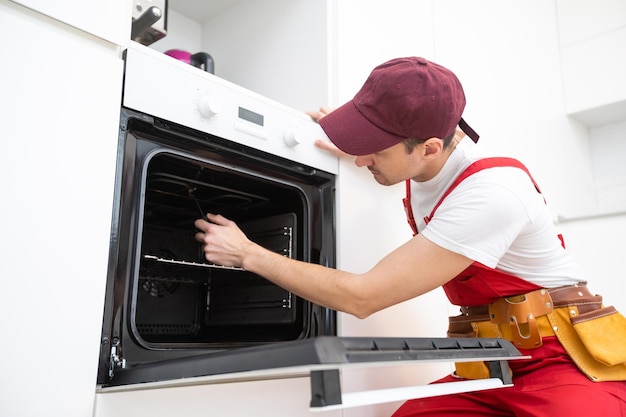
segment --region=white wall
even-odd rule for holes
[[[168,35],[150,46],[162,52],[168,49],[183,49],[193,53],[203,51],[211,54],[215,64],[215,75],[303,112],[315,108],[327,101],[327,82],[326,25],[327,11],[324,3],[317,0],[266,0],[261,2],[254,0],[233,1],[211,13],[183,13],[177,10],[181,2],[171,1],[168,19]],[[208,5],[201,8],[208,9]]]
[[[174,9],[170,7],[167,14],[168,24],[167,35],[149,46],[161,52],[165,52],[172,49],[180,49],[195,53],[203,51],[202,42],[202,24],[178,12]]]
[[[568,249],[579,259],[590,282],[590,289],[595,293],[603,295],[605,304],[614,306],[624,314],[626,310],[626,302],[623,297],[626,265],[624,254],[626,243],[626,214],[616,215],[617,216],[596,217],[561,223],[560,227],[563,231]]]
[[[626,164],[624,160],[626,156],[626,120],[619,122],[607,124],[589,129],[589,137],[591,145],[591,155],[595,187],[595,197],[599,213],[608,213],[623,212],[626,208]]]

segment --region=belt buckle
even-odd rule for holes
[[[489,305],[489,316],[491,322],[500,325],[509,324],[514,345],[526,349],[532,349],[542,346],[542,339],[536,319],[536,318],[550,313],[553,309],[553,305],[551,297],[547,290],[541,289],[525,294],[502,298]]]

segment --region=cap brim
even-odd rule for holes
[[[352,100],[341,106],[319,120],[320,125],[330,139],[339,149],[348,154],[357,156],[375,153],[401,142],[406,139],[383,130],[378,127],[361,114]]]

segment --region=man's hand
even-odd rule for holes
[[[317,122],[326,115],[330,113],[333,109],[331,107],[325,106],[321,106],[319,110],[315,111],[309,111],[305,113],[310,116],[313,120]]]
[[[353,158],[353,156],[346,153],[342,151],[338,148],[331,142],[324,140],[318,139],[314,141],[314,145],[318,148],[328,152],[340,158]]]
[[[331,142],[324,140],[318,139],[314,141],[314,145],[318,148],[325,151],[329,152],[335,156],[342,158],[352,158],[352,156],[342,151],[338,148]],[[310,111],[306,112],[313,120],[317,122],[333,110],[331,107],[325,106],[321,106],[319,110],[315,111]]]
[[[195,235],[195,239],[202,244],[202,247],[206,260],[219,265],[237,267],[243,267],[243,263],[249,247],[254,245],[239,228],[236,223],[218,214],[206,213],[207,220],[202,219],[198,219],[194,222],[194,226],[199,230]]]

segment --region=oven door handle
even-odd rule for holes
[[[457,381],[451,382],[374,390],[346,393],[341,392],[338,370],[311,371],[311,396],[310,411],[326,411],[364,406],[444,395],[483,390],[508,387],[512,386],[512,382],[506,383],[503,379],[496,377],[474,380]],[[506,361],[498,361],[504,363],[504,367],[508,370],[508,365]]]

